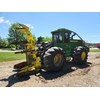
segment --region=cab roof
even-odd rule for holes
[[[59,29],[58,29],[54,31],[50,32],[53,34],[62,33],[69,33],[74,32],[70,30],[65,28],[61,28]]]

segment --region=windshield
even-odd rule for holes
[[[62,42],[63,40],[62,34],[60,33],[56,34],[54,34],[54,42]]]
[[[70,39],[73,40],[82,40],[82,38],[78,35],[76,33],[72,32],[70,35]]]

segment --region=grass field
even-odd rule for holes
[[[89,51],[91,52],[100,52],[100,49],[93,49],[91,50]]]
[[[25,54],[16,54],[13,52],[0,52],[0,62],[3,62],[15,60],[20,60],[25,59]],[[100,52],[100,49],[92,49],[94,50],[90,50],[90,52]]]
[[[17,60],[25,59],[25,54],[16,54],[13,52],[0,52],[0,62],[4,62],[8,61]]]

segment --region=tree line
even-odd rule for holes
[[[9,48],[9,43],[7,39],[3,38],[0,37],[0,48]]]
[[[20,31],[17,31],[16,28],[18,28],[19,23],[14,23],[14,25],[13,23],[9,29],[8,39],[7,37],[6,39],[1,37],[0,38],[0,48],[12,48],[21,49],[25,47],[23,45],[22,42],[23,41],[27,38],[26,37],[25,35],[20,33]],[[51,42],[52,40],[52,38],[50,37],[43,37],[39,36],[36,40],[36,36],[33,35],[33,38],[37,44],[41,43],[42,42]],[[31,29],[30,30],[31,32]]]

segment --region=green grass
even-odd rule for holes
[[[0,52],[0,62],[4,62],[8,61],[17,60],[25,59],[25,54],[16,54],[13,52]]]
[[[90,50],[90,52],[100,52],[100,49],[96,49],[94,50]]]
[[[15,60],[20,60],[25,59],[25,54],[16,54],[13,52],[0,52],[0,62],[3,62]],[[90,50],[90,52],[100,52],[100,49],[96,49],[94,50]]]

